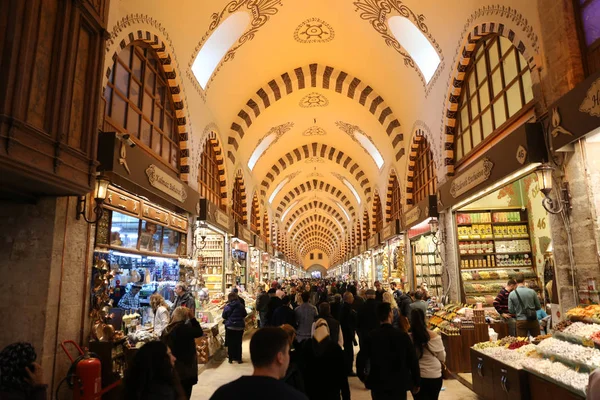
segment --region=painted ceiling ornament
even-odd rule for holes
[[[332,41],[335,37],[335,33],[332,27],[327,22],[315,17],[316,18],[311,18],[304,21],[297,27],[294,33],[294,39],[300,43],[324,43]]]
[[[314,163],[324,163],[324,162],[323,158],[314,156],[315,157],[310,157],[305,160],[305,161],[307,164]]]
[[[212,82],[224,64],[229,61],[233,60],[238,49],[246,43],[254,39],[256,34],[273,16],[279,12],[279,7],[283,6],[282,0],[231,0],[220,12],[216,12],[211,15],[211,20],[208,29],[194,49],[188,65],[187,74],[193,84],[201,95],[207,92]],[[196,56],[202,47],[218,26],[228,17],[239,11],[244,11],[249,13],[253,17],[246,30],[224,56],[219,63],[212,74],[204,90],[202,90],[192,72],[191,68]]]
[[[353,140],[353,141],[357,143],[369,157],[373,157],[369,152],[359,140],[356,136],[356,132],[358,132],[369,140],[375,149],[377,149],[377,146],[375,146],[375,143],[372,138],[363,131],[359,126],[344,122],[345,121],[336,121],[335,123],[338,128],[349,135]]]
[[[443,68],[443,56],[441,48],[429,32],[429,30],[425,22],[425,16],[422,14],[416,14],[406,5],[401,0],[359,0],[354,2],[357,12],[360,12],[360,18],[369,22],[372,26],[382,37],[387,45],[391,47],[402,56],[405,66],[412,68],[416,71],[428,93],[428,88],[432,87],[440,72]],[[436,50],[440,58],[440,62],[434,75],[427,84],[420,70],[414,60],[398,41],[390,30],[386,21],[394,15],[399,15],[408,19],[428,38],[431,44]]]
[[[303,132],[303,136],[323,136],[327,134],[327,133],[324,129],[320,127],[315,125],[310,127]]]
[[[300,107],[304,108],[325,107],[329,104],[329,100],[323,95],[316,92],[312,92],[302,98],[299,103]]]
[[[307,177],[323,177],[324,175],[318,172],[312,172],[312,173],[307,175]]]

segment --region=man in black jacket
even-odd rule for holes
[[[294,310],[291,309],[290,304],[290,297],[286,295],[282,299],[282,305],[275,310],[272,317],[272,326],[280,326],[284,324],[288,324],[294,327],[296,323],[295,314]]]
[[[415,394],[419,392],[420,380],[420,372],[419,363],[414,346],[408,334],[392,327],[393,314],[389,303],[378,304],[377,315],[381,323],[380,327],[371,332],[367,352],[370,363],[370,371],[366,381],[366,386],[371,389],[372,400],[405,400],[407,396],[407,391],[410,390]]]
[[[185,283],[181,282],[176,284],[174,291],[176,295],[175,301],[172,307],[171,315],[177,307],[184,307],[189,309],[192,311],[192,315],[195,315],[195,299],[191,292],[188,289]]]
[[[256,303],[256,308],[259,313],[260,321],[260,326],[261,328],[266,326],[266,317],[270,298],[265,290],[264,285],[260,284],[259,287],[260,293],[257,298]]]
[[[340,338],[340,333],[341,331],[340,324],[331,314],[330,303],[324,302],[319,305],[319,314],[317,318],[321,318],[327,321],[330,334],[330,337],[333,342],[339,345],[341,341]]]
[[[349,292],[345,292],[343,299],[344,301],[341,307],[340,314],[340,324],[344,341],[344,350],[346,366],[346,371],[349,376],[356,376],[352,369],[353,369],[354,356],[355,334],[357,322],[357,317],[356,312],[352,309],[352,304],[354,300],[354,296]]]
[[[357,331],[359,338],[360,349],[357,358],[356,365],[358,378],[363,382],[365,377],[364,372],[367,360],[365,350],[368,345],[369,335],[371,331],[379,327],[379,321],[377,317],[377,307],[380,303],[375,299],[376,295],[375,291],[372,288],[366,291],[366,297],[367,299],[364,304],[360,309],[357,316],[358,321],[357,326]]]
[[[276,289],[271,288],[268,292],[269,297],[270,297],[267,309],[266,318],[266,326],[274,326],[273,323],[272,318],[275,311],[278,308],[283,304],[281,298],[277,297],[276,294]]]

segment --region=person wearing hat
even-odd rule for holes
[[[137,284],[133,284],[129,292],[125,293],[119,302],[117,307],[127,310],[138,309],[140,308],[139,293],[142,287],[141,285]]]
[[[328,322],[324,318],[319,318],[315,323],[314,331],[311,339],[305,342],[303,350],[303,357],[304,365],[303,372],[306,393],[311,400],[350,400],[350,390],[347,375],[345,369],[340,367],[344,365],[344,354],[340,346],[331,339]]]
[[[42,367],[36,362],[37,356],[35,349],[30,343],[21,342],[14,343],[4,348],[0,353],[0,399],[13,400],[47,400],[47,384],[45,384]]]

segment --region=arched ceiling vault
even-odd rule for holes
[[[536,42],[539,29],[538,3],[513,0],[466,0],[459,2],[368,0],[329,1],[251,0],[180,0],[175,8],[157,0],[127,0],[110,4],[108,21],[110,37],[107,43],[107,67],[122,44],[139,39],[152,43],[164,62],[172,92],[184,108],[177,115],[180,124],[182,177],[193,185],[206,127],[211,125],[220,145],[222,194],[231,193],[233,172],[243,168],[249,201],[256,192],[260,206],[260,214],[268,213],[270,225],[286,238],[290,255],[299,255],[299,246],[322,249],[332,261],[344,256],[345,242],[367,209],[371,225],[374,188],[379,188],[383,208],[389,209],[387,189],[390,170],[400,171],[400,186],[405,189],[411,124],[421,120],[428,125],[438,169],[451,171],[452,107],[460,92],[458,85],[465,72],[461,68],[474,27],[497,29],[501,26],[526,48],[528,62],[543,54]],[[230,47],[204,86],[192,74],[193,62],[209,38],[232,14],[246,12],[248,23],[239,40]],[[410,21],[427,39],[441,60],[428,83],[406,48],[393,37],[387,18],[400,16]]]

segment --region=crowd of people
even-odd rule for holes
[[[348,377],[358,376],[375,400],[392,399],[405,399],[409,390],[416,400],[437,399],[442,385],[442,367],[446,355],[440,337],[428,329],[425,320],[428,294],[425,288],[412,293],[404,293],[393,284],[386,291],[378,281],[373,289],[359,288],[356,282],[349,283],[324,280],[273,281],[269,287],[260,287],[256,303],[260,326],[250,340],[250,357],[254,370],[253,376],[245,376],[218,389],[210,399],[217,400],[235,398],[242,392],[247,400],[278,398],[321,400],[351,399]],[[203,330],[194,315],[194,308],[184,284],[177,287],[177,301],[171,309],[160,295],[156,294],[151,297],[155,332],[160,339],[142,346],[128,366],[122,387],[123,399],[170,400],[190,399],[193,386],[199,381],[195,339],[203,335]],[[32,345],[17,342],[0,352],[0,399],[41,399],[46,397],[46,385]],[[244,301],[234,288],[228,296],[223,312],[229,363],[242,363],[242,338],[244,333],[246,312]],[[359,350],[354,371],[354,347],[358,345]]]

